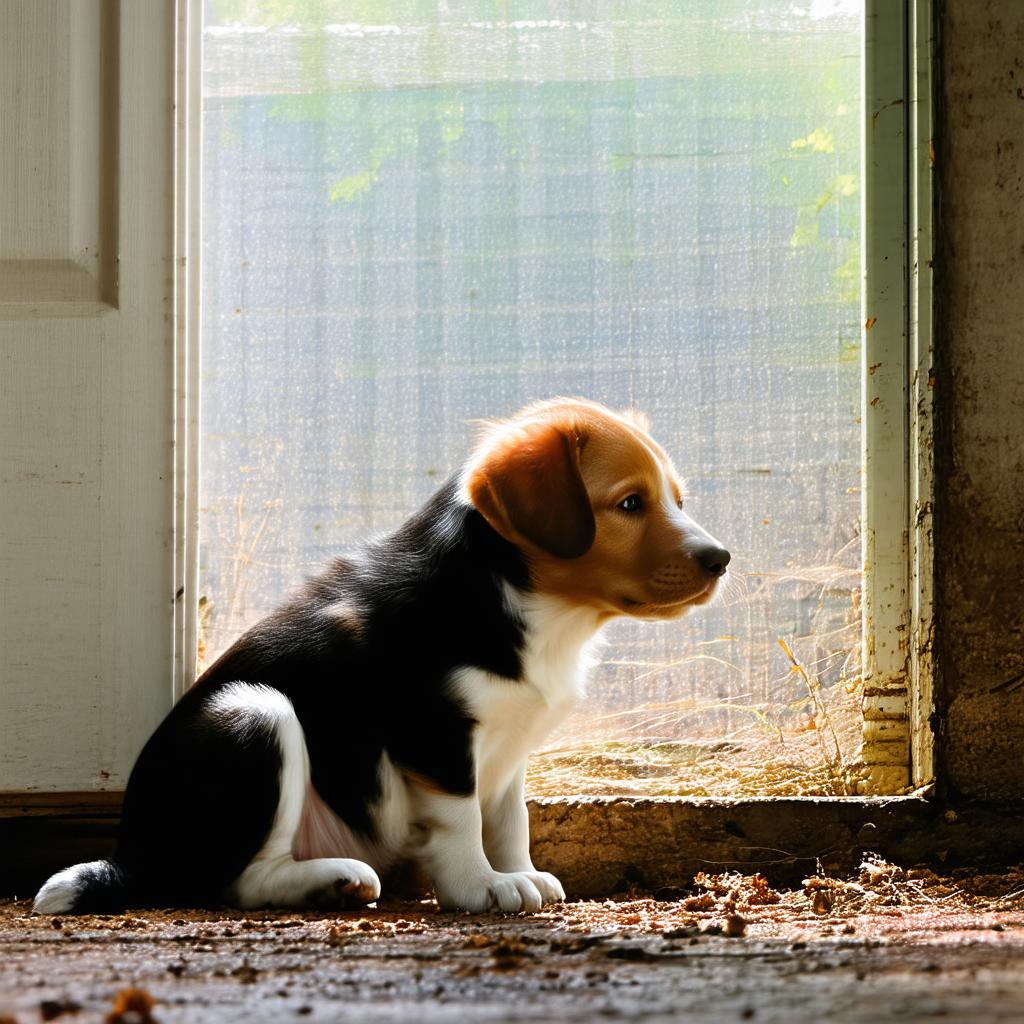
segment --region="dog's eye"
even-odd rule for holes
[[[618,503],[617,507],[621,510],[628,513],[636,513],[641,511],[643,507],[643,502],[642,497],[638,494],[631,494]]]

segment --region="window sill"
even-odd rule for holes
[[[617,797],[539,798],[529,801],[533,855],[538,867],[557,873],[571,896],[602,897],[634,887],[645,890],[689,888],[696,872],[763,872],[776,884],[791,884],[820,869],[840,876],[855,870],[863,853],[873,851],[903,866],[930,863],[946,867],[1017,864],[1024,844],[1024,803],[955,805],[915,795],[891,797],[695,798],[627,798]],[[115,835],[122,794],[114,792],[0,794],[0,896],[30,894],[50,873],[72,863],[109,854]]]
[[[818,870],[843,875],[856,869],[864,852],[873,851],[899,864],[935,863],[946,866],[1017,863],[1024,840],[1024,804],[951,806],[919,795],[888,797],[698,798],[542,798],[529,801],[533,855],[538,866],[558,874],[568,892],[585,896],[606,895],[628,889],[689,888],[696,872],[760,871],[779,884],[791,884]]]

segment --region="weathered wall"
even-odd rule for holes
[[[964,795],[991,798],[1024,797],[1024,3],[1019,0],[944,0],[939,19],[941,44],[937,160],[939,207],[936,291],[939,360],[936,540],[939,596],[937,640],[940,672],[940,715],[945,712],[941,752],[950,789]]]

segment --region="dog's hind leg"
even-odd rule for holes
[[[238,682],[214,698],[213,713],[231,717],[239,729],[249,725],[274,731],[281,759],[278,804],[271,829],[258,853],[226,889],[225,899],[239,908],[274,907],[325,909],[360,906],[376,900],[380,893],[380,882],[374,869],[360,860],[345,858],[294,859],[293,847],[309,785],[309,760],[303,730],[290,701],[278,690]]]

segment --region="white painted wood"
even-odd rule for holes
[[[0,133],[6,144],[0,166],[0,194],[19,197],[17,202],[5,201],[0,209],[0,239],[6,259],[47,260],[69,257],[72,246],[72,177],[76,172],[94,177],[93,168],[74,164],[72,125],[77,119],[76,101],[86,93],[94,92],[99,62],[96,41],[87,37],[82,44],[89,51],[72,61],[72,5],[66,0],[15,0],[3,6],[0,36],[0,90],[5,100],[0,106]],[[88,3],[92,17],[81,17],[85,25],[96,22],[97,3]],[[44,127],[63,126],[58,132],[40,131]],[[96,118],[91,126],[95,135]]]
[[[60,302],[83,304],[71,315],[90,315],[86,304],[115,304],[116,295],[115,269],[117,119],[106,114],[116,109],[119,61],[116,46],[119,8],[115,0],[6,0],[0,11],[0,136],[4,141],[0,163],[0,315],[38,317],[61,315]]]
[[[139,747],[172,702],[173,568],[173,220],[175,3],[171,0],[5,0],[0,10],[0,285],[0,791],[121,789]]]
[[[933,13],[931,0],[867,0],[865,9],[864,114],[864,387],[863,406],[865,469],[864,506],[864,792],[891,793],[928,785],[934,778],[933,691],[933,437],[934,423],[932,321],[932,107]]]
[[[176,103],[176,193],[175,249],[176,254],[175,349],[176,428],[175,439],[175,571],[174,658],[173,683],[176,698],[196,679],[198,654],[199,434],[200,374],[201,218],[202,96],[202,13],[199,0],[178,0]]]
[[[909,447],[908,416],[907,173],[908,169],[906,69],[908,65],[907,0],[866,0],[863,73],[863,325],[862,348],[864,476],[863,503],[863,635],[864,725],[862,755],[864,767],[863,790],[873,793],[897,792],[909,783],[909,745],[906,724],[892,719],[893,704],[902,705],[904,720],[909,710],[908,677],[908,628],[910,599],[908,501]]]

